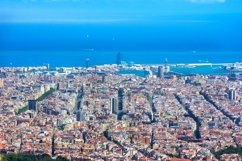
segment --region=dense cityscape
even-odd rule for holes
[[[0,0],[0,161],[242,161],[242,0]]]
[[[173,161],[206,160],[214,161],[218,160],[235,161],[241,161],[242,129],[242,82],[241,77],[234,77],[230,75],[178,75],[171,72],[168,65],[156,66],[138,66],[150,71],[147,76],[141,77],[134,74],[120,74],[116,72],[126,66],[119,63],[111,65],[92,66],[67,68],[63,67],[50,70],[49,65],[37,67],[0,67],[0,74],[0,153],[0,158],[8,154],[20,154],[47,155],[54,159],[58,157],[62,157],[71,160],[162,160]]]

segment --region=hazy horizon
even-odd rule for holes
[[[242,34],[241,30],[242,26],[242,1],[236,0],[231,1],[221,0],[154,0],[150,1],[140,0],[133,1],[123,0],[102,0],[98,1],[78,0],[2,0],[0,4],[0,50],[39,50],[43,51],[54,50],[83,50],[87,49],[120,51],[129,50],[188,51],[242,51],[242,44],[241,40]]]

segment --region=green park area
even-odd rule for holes
[[[47,97],[52,94],[55,90],[54,88],[49,88],[51,89],[47,91],[38,98],[37,97],[37,101],[42,101]],[[15,114],[18,115],[27,111],[28,110],[28,106],[27,105],[19,109],[18,108],[18,112],[17,110]]]

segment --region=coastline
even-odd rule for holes
[[[156,70],[159,66],[163,66],[165,65],[169,67],[170,69],[170,73],[181,75],[192,75],[196,74],[203,75],[224,75],[232,73],[237,73],[241,75],[242,71],[234,72],[228,69],[228,67],[232,66],[236,63],[193,63],[191,64],[133,64],[132,66],[125,64],[120,65],[118,66],[115,64],[108,64],[93,66],[87,68],[82,66],[76,67],[75,66],[71,67],[55,67],[49,68],[50,64],[49,64],[42,66],[35,66],[7,67],[0,67],[0,68],[7,69],[13,69],[16,71],[29,72],[33,72],[41,74],[58,74],[56,73],[62,74],[67,73],[67,74],[72,72],[76,69],[80,70],[84,72],[95,72],[96,68],[101,69],[99,70],[105,69],[104,72],[113,72],[117,74],[131,74],[139,76],[144,77],[153,73],[153,74],[157,72]]]

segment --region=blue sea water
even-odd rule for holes
[[[99,51],[83,50],[81,51],[0,51],[0,66],[3,67],[35,66],[40,66],[46,64],[50,64],[51,67],[62,67],[85,66],[85,62],[86,58],[90,58],[90,66],[100,65],[105,64],[115,64],[116,62],[117,51]],[[128,63],[133,64],[164,64],[166,59],[168,62],[168,64],[178,64],[201,63],[205,62],[208,63],[233,63],[237,62],[242,61],[242,52],[196,52],[192,51],[182,52],[175,52],[153,51],[121,51],[122,60]],[[225,74],[229,71],[219,68],[219,66],[197,66],[193,68],[181,67],[171,67],[171,71],[179,73],[188,74]],[[135,74],[140,76],[144,76],[146,74],[142,71],[124,71],[120,74]]]
[[[241,33],[242,23],[241,14],[220,14],[208,15],[206,14],[202,16],[200,15],[192,16],[180,15],[173,21],[158,21],[161,17],[156,17],[151,21],[125,22],[92,24],[80,23],[13,23],[0,23],[0,66],[37,66],[49,63],[51,67],[64,66],[85,66],[85,58],[89,58],[91,66],[116,63],[116,53],[121,52],[124,61],[140,64],[162,64],[167,57],[168,63],[197,63],[201,62],[220,63],[230,63],[242,61],[242,31]],[[196,71],[211,72],[201,68],[188,69],[192,72]],[[230,52],[232,51],[241,51],[239,52]]]
[[[168,22],[136,22],[130,23],[86,24],[62,24],[48,23],[44,24],[38,23],[0,23],[0,50],[26,50],[45,51],[47,50],[70,51],[86,49],[93,49],[101,51],[109,50],[116,51],[142,51],[146,50],[167,51],[190,51],[194,50],[201,51],[242,51],[241,40],[242,34],[241,30],[242,26],[242,21],[240,17],[229,15],[221,15],[221,17],[214,16],[215,20],[210,20],[215,23],[205,22]],[[208,19],[212,17],[204,17]]]
[[[147,76],[149,73],[148,71],[140,70],[121,70],[117,73],[119,74],[123,74],[121,75],[126,74],[124,75],[129,74],[133,74],[138,76],[143,77]]]
[[[239,20],[228,17],[225,22],[209,23],[143,23],[121,24],[42,24],[38,24],[12,23],[0,24],[0,66],[35,66],[47,63],[53,67],[60,66],[85,66],[85,58],[89,58],[91,66],[103,64],[109,64],[116,63],[116,53],[121,52],[124,61],[142,64],[159,64],[163,63],[167,57],[168,63],[196,63],[201,62],[222,63],[242,61],[241,30],[241,24]],[[229,52],[231,51],[241,51],[239,52]]]
[[[220,68],[222,67],[217,65],[209,66],[211,65],[207,65],[205,66],[197,66],[192,68],[184,67],[172,67],[171,70],[172,71],[176,73],[184,74],[185,75],[196,74],[213,75],[219,74],[220,75],[229,74],[230,72],[230,71],[223,68]]]
[[[5,66],[40,66],[48,63],[52,67],[57,67],[64,66],[68,67],[79,66],[85,66],[85,59],[88,58],[90,59],[90,65],[92,66],[106,64],[115,64],[118,51],[96,51],[83,50],[79,51],[0,51],[0,66],[4,67]],[[167,58],[168,64],[177,64],[182,63],[182,64],[207,62],[212,63],[232,63],[242,61],[242,52],[196,52],[192,51],[182,52],[175,52],[153,51],[121,51],[122,59],[128,63],[132,62],[136,64],[163,64]]]

